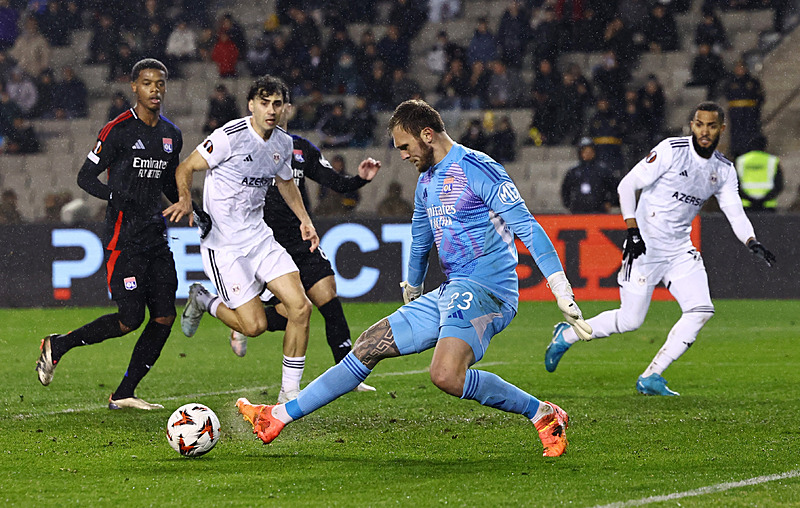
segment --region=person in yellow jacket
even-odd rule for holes
[[[761,134],[752,140],[749,147],[750,151],[736,158],[735,165],[739,181],[739,192],[745,209],[753,211],[775,211],[777,197],[784,188],[784,180],[779,162],[779,158],[766,152],[766,138]]]

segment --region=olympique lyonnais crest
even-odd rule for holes
[[[172,138],[162,138],[163,150],[167,153],[172,153],[173,149],[173,143]]]
[[[452,186],[455,180],[454,177],[448,177],[443,180],[442,191],[442,193],[445,194],[450,193],[452,190]]]
[[[281,157],[279,153],[275,152],[272,156],[275,163],[277,164],[280,162],[281,158]]]
[[[135,290],[137,287],[137,282],[135,277],[126,277],[128,278],[124,278],[124,286],[126,290]]]
[[[293,150],[293,155],[295,160],[299,163],[305,163],[303,155],[302,150]]]

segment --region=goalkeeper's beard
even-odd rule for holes
[[[419,163],[417,167],[419,173],[424,173],[430,168],[434,165],[434,149],[426,144],[418,137],[417,141],[422,154],[420,158]]]

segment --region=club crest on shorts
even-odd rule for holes
[[[281,159],[281,156],[278,152],[274,152],[272,156],[274,162],[277,164],[279,163]]]
[[[137,282],[135,277],[128,277],[124,278],[124,285],[125,289],[131,291],[131,290],[135,290],[137,287]]]
[[[645,276],[640,276],[637,281],[638,283],[638,285],[643,286],[646,284],[647,280]]]
[[[234,283],[231,287],[233,293],[237,295],[241,292],[241,285],[238,283]]]

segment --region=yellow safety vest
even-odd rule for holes
[[[739,183],[742,189],[746,194],[755,198],[761,198],[769,193],[774,187],[774,180],[777,170],[779,162],[779,158],[762,151],[751,151],[737,158],[735,164],[739,179]],[[777,199],[773,199],[764,203],[764,208],[775,208]],[[742,199],[743,206],[747,207],[751,206],[751,202],[746,199]]]

